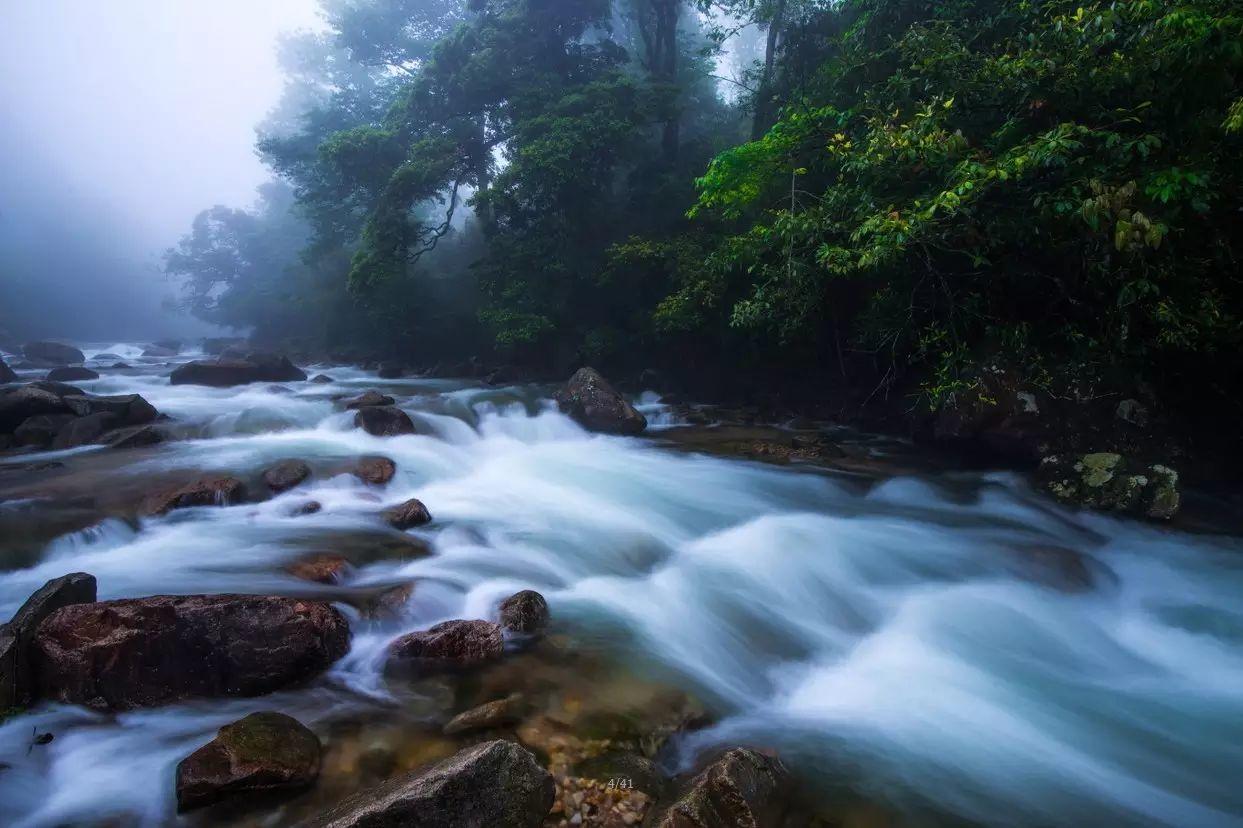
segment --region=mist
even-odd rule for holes
[[[0,287],[0,327],[21,338],[46,337],[82,338],[145,337],[206,330],[206,325],[170,309],[177,291],[160,267],[160,256],[182,235],[200,209],[215,204],[247,207],[255,201],[256,187],[268,177],[254,150],[254,127],[277,102],[284,84],[275,58],[280,34],[320,25],[314,0],[223,0],[209,4],[170,3],[158,0],[88,3],[52,0],[38,3],[6,3],[0,6]]]

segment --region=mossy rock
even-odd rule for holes
[[[1064,502],[1092,509],[1144,516],[1156,520],[1169,520],[1179,509],[1178,473],[1168,466],[1157,464],[1145,466],[1116,453],[1100,452],[1081,455],[1054,455],[1043,458],[1038,473],[1038,478],[1045,489]]]

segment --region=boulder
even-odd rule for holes
[[[310,477],[311,471],[307,463],[297,459],[288,459],[280,462],[264,471],[262,477],[264,483],[273,493],[281,493],[297,486]]]
[[[2,358],[0,358],[0,384],[16,383],[20,381],[20,377],[12,370]]]
[[[182,486],[156,493],[147,499],[145,510],[146,514],[161,515],[174,509],[204,506],[224,506],[233,505],[242,501],[246,494],[244,484],[236,478],[226,476],[202,478]]]
[[[61,429],[75,418],[73,414],[50,414],[31,417],[26,420],[14,430],[13,436],[17,445],[47,447],[51,445],[57,434]]]
[[[587,429],[600,432],[631,435],[641,433],[647,426],[646,418],[638,411],[602,376],[589,366],[578,370],[554,396],[561,410]]]
[[[500,604],[499,613],[501,626],[507,631],[523,635],[532,635],[542,633],[549,621],[549,610],[546,600],[540,593],[530,590],[523,590],[507,598]]]
[[[0,626],[0,710],[26,705],[33,699],[35,692],[35,679],[31,665],[31,645],[40,624],[58,609],[75,604],[95,602],[97,595],[96,579],[87,573],[72,573],[52,580],[32,594],[8,623]]]
[[[364,407],[379,406],[390,406],[394,404],[395,400],[391,397],[374,390],[369,390],[356,397],[343,400],[344,408],[348,410],[359,409]]]
[[[66,366],[62,367],[54,368],[46,375],[46,381],[63,382],[71,382],[98,379],[100,375],[95,371],[81,366]]]
[[[86,357],[81,351],[74,347],[55,342],[42,341],[28,343],[22,347],[22,352],[24,357],[33,363],[51,366],[61,366],[85,363]]]
[[[1094,509],[1140,515],[1156,520],[1168,520],[1176,514],[1180,506],[1179,475],[1173,468],[1159,464],[1144,465],[1112,452],[1100,452],[1081,455],[1051,455],[1042,459],[1036,475],[1041,484],[1058,499],[1071,504]]]
[[[48,414],[59,414],[72,413],[66,404],[58,396],[45,390],[30,386],[23,386],[0,395],[0,433],[11,433],[20,425],[31,417]]]
[[[303,828],[380,828],[384,826],[408,826],[416,828],[536,828],[542,824],[554,802],[555,788],[553,778],[527,750],[512,742],[496,740],[469,747],[426,769],[387,781],[379,786],[356,794],[329,811],[303,824]]]
[[[318,777],[321,760],[321,742],[312,731],[290,716],[275,711],[260,711],[220,728],[215,738],[179,763],[176,770],[176,793],[179,812],[203,806],[234,796],[297,790],[309,787]]]
[[[253,696],[275,691],[318,675],[348,651],[350,627],[341,613],[327,603],[272,596],[234,595],[193,595],[189,596],[159,596],[73,605],[58,610],[41,623],[33,639],[33,661],[40,691],[48,698],[98,709],[127,709],[154,706],[194,697]]]
[[[163,442],[165,438],[164,431],[152,425],[142,425],[140,426],[131,426],[114,430],[103,435],[98,441],[116,449],[124,449],[150,446]]]
[[[493,729],[512,725],[521,720],[527,711],[528,705],[524,697],[516,693],[507,697],[488,702],[459,714],[450,720],[443,728],[443,733],[450,736],[475,731]]]
[[[136,394],[109,396],[99,396],[76,394],[68,394],[62,397],[65,404],[78,416],[88,416],[93,414],[106,413],[114,415],[118,427],[144,425],[155,421],[159,415],[156,409],[140,395]]]
[[[360,458],[353,472],[361,481],[375,485],[386,485],[395,475],[396,467],[395,462],[388,458],[380,456],[366,456]]]
[[[392,526],[400,530],[404,530],[429,523],[433,519],[426,507],[420,500],[413,498],[384,512],[384,518]]]
[[[780,760],[749,749],[736,748],[727,751],[687,784],[671,802],[658,804],[645,823],[653,828],[765,828],[779,828],[783,819],[792,782],[787,771]]]
[[[472,668],[498,659],[503,655],[504,643],[501,627],[497,624],[481,620],[451,620],[435,625],[427,630],[403,635],[392,642],[388,649],[388,664],[396,670],[423,674]]]
[[[346,558],[340,555],[329,553],[325,553],[311,556],[294,562],[285,567],[285,571],[299,579],[318,583],[331,584],[339,582],[350,569],[350,563]]]
[[[354,423],[356,427],[360,427],[371,435],[388,437],[415,433],[415,428],[412,420],[405,412],[394,406],[363,406],[356,411]]]
[[[305,372],[293,365],[286,356],[256,351],[247,351],[241,355],[223,355],[215,360],[191,361],[175,368],[170,375],[170,384],[192,384],[216,387],[227,387],[257,382],[272,382],[303,381],[307,379]]]
[[[93,443],[100,439],[104,433],[116,426],[116,417],[110,413],[103,412],[81,417],[76,417],[64,425],[57,433],[52,443],[52,448],[56,450],[63,450]]]
[[[312,383],[321,384],[328,384],[334,382],[333,378],[325,374],[319,374],[308,380]]]

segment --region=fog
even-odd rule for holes
[[[315,0],[214,0],[210,4],[162,0],[6,0],[0,4],[0,326],[21,338],[41,336],[74,338],[145,337],[203,329],[202,324],[161,308],[174,292],[159,268],[160,254],[186,232],[194,215],[209,205],[249,206],[255,199],[255,188],[268,177],[254,153],[254,125],[276,104],[283,85],[275,52],[280,33],[318,25]]]

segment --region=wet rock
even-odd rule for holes
[[[499,612],[501,625],[506,631],[526,635],[542,633],[547,626],[549,619],[549,610],[546,600],[540,593],[530,590],[523,590],[505,599],[500,605]]]
[[[72,413],[59,397],[45,390],[30,386],[23,386],[0,395],[0,432],[11,433],[28,418],[40,415]]]
[[[402,617],[405,613],[407,605],[415,590],[415,582],[404,583],[383,589],[358,601],[356,605],[361,615],[367,618],[375,620],[388,620]]]
[[[376,485],[385,485],[395,476],[396,466],[395,462],[388,458],[380,456],[365,456],[358,461],[353,473],[364,482]]]
[[[645,824],[657,828],[779,828],[785,812],[791,784],[788,772],[779,760],[749,749],[736,748],[726,752],[692,780],[671,802],[658,804]]]
[[[51,414],[30,417],[14,430],[13,434],[15,442],[19,445],[45,447],[50,446],[60,430],[75,418],[73,414]]]
[[[333,378],[325,374],[319,374],[308,380],[312,383],[321,384],[328,384],[334,382]]]
[[[348,398],[342,401],[345,409],[351,410],[374,406],[390,406],[394,404],[395,400],[391,397],[374,390],[369,390],[358,396],[353,398]]]
[[[285,567],[285,571],[297,578],[308,581],[326,584],[332,584],[337,583],[343,579],[350,569],[350,563],[344,556],[332,554],[318,554],[293,562]]]
[[[378,377],[385,379],[395,379],[405,376],[406,370],[404,364],[390,361],[382,362],[378,370]]]
[[[403,635],[388,645],[389,665],[398,670],[408,670],[422,674],[471,668],[499,659],[503,655],[504,643],[501,627],[497,624],[481,620],[453,620],[440,623],[426,630]]]
[[[215,738],[179,763],[176,770],[176,793],[179,812],[201,807],[233,796],[303,789],[313,784],[319,775],[321,759],[321,745],[317,736],[294,718],[274,711],[260,711],[220,728]]]
[[[293,510],[292,515],[297,516],[303,516],[317,513],[322,510],[322,504],[314,500],[309,500],[299,505]]]
[[[113,428],[117,424],[115,415],[104,412],[81,417],[77,417],[65,424],[57,433],[52,443],[52,449],[61,450],[86,445],[96,442],[107,431]]]
[[[264,483],[273,493],[281,493],[299,485],[310,477],[311,471],[309,466],[306,462],[296,459],[289,459],[280,462],[264,471],[262,477]]]
[[[302,682],[324,671],[349,649],[350,631],[345,618],[329,604],[274,596],[194,595],[190,596],[160,596],[73,605],[58,610],[41,623],[33,641],[33,661],[40,690],[46,698],[102,709],[127,709],[160,705],[191,697],[256,696]]]
[[[590,430],[618,434],[636,434],[643,431],[647,424],[646,418],[639,412],[597,372],[588,366],[578,370],[554,397],[562,411]]]
[[[462,828],[468,826],[495,828],[535,828],[541,824],[552,806],[555,793],[553,778],[528,751],[511,742],[496,740],[467,748],[427,769],[389,781],[351,797],[330,811],[304,824],[304,828],[378,828],[382,826],[417,826],[421,828]]]
[[[41,341],[28,343],[22,347],[22,352],[24,357],[32,362],[41,363],[52,366],[64,366],[78,364],[85,362],[85,355],[76,348],[56,342]]]
[[[72,573],[52,580],[32,594],[8,623],[0,626],[0,710],[28,704],[35,696],[35,680],[31,663],[31,645],[40,624],[57,610],[74,604],[95,602],[97,593],[96,578],[86,573]]]
[[[500,728],[515,724],[523,718],[529,705],[523,695],[515,693],[505,698],[488,702],[459,714],[449,721],[443,728],[443,733],[450,736],[475,731]]]
[[[132,426],[143,425],[156,421],[159,412],[144,398],[137,394],[105,396],[82,395],[84,394],[65,394],[62,399],[77,416],[86,416],[107,412],[115,417],[118,426]]]
[[[374,436],[396,436],[415,433],[415,428],[412,420],[405,412],[394,406],[363,406],[356,411],[354,425],[361,428]]]
[[[19,382],[20,378],[7,364],[1,357],[0,360],[0,384],[15,383]]]
[[[58,382],[71,382],[98,379],[100,375],[96,371],[80,366],[66,366],[52,369],[46,376],[46,380]]]
[[[113,430],[102,436],[99,442],[107,445],[112,448],[123,449],[151,446],[163,442],[165,438],[164,431],[152,425],[139,425]]]
[[[433,519],[426,507],[420,500],[413,498],[384,512],[384,518],[391,525],[400,530],[404,530],[429,523]]]
[[[216,387],[227,387],[257,382],[272,382],[305,381],[307,377],[303,371],[292,364],[286,356],[258,351],[244,351],[234,354],[226,354],[215,360],[193,361],[177,367],[170,375],[170,384],[192,384]]]
[[[146,513],[155,515],[164,514],[173,509],[206,506],[228,506],[241,502],[245,497],[245,486],[241,481],[232,477],[223,476],[203,478],[177,488],[158,493],[148,498],[145,508]]]
[[[54,395],[59,398],[63,399],[68,396],[88,396],[84,390],[75,386],[62,382],[46,380],[46,379],[30,383],[28,387],[36,388]]]
[[[1179,477],[1175,469],[1159,464],[1145,465],[1134,462],[1117,453],[1100,452],[1082,455],[1052,455],[1043,459],[1037,473],[1038,481],[1059,500],[1083,507],[1145,516],[1155,520],[1168,520],[1176,514],[1180,506]]]

